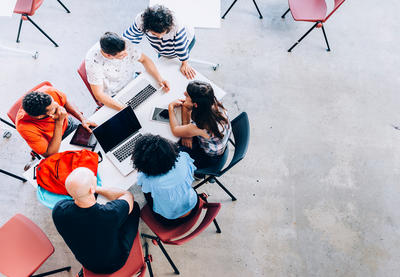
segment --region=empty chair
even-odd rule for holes
[[[58,47],[58,44],[31,19],[31,16],[33,16],[38,8],[42,5],[43,1],[44,0],[17,0],[16,7],[15,5],[14,13],[19,14],[21,14],[20,22],[18,32],[16,43],[20,42],[19,40],[22,24],[24,20],[28,20],[29,21],[45,36],[56,46],[54,47]]]
[[[83,269],[83,277],[122,277],[133,276],[139,273],[138,277],[142,277],[145,276],[146,270],[146,264],[148,265],[150,277],[154,276],[153,275],[151,267],[151,257],[148,253],[148,245],[146,241],[145,246],[145,257],[143,254],[139,232],[137,234],[134,240],[133,245],[131,249],[130,254],[125,264],[122,268],[115,272],[111,274],[97,274],[90,271],[84,268]]]
[[[327,51],[330,51],[330,47],[328,41],[325,30],[323,25],[336,10],[342,5],[345,0],[334,0],[334,7],[332,11],[327,15],[327,6],[325,0],[289,0],[289,9],[280,17],[284,18],[286,14],[290,11],[295,21],[316,22],[287,52],[291,52],[294,47],[299,43],[315,28],[322,28],[323,33],[327,47]]]
[[[54,247],[42,230],[33,222],[29,219],[21,214],[16,214],[0,228],[0,271],[1,273],[11,277],[45,276],[54,274],[63,271],[70,271],[71,267],[66,267],[44,273],[37,275],[32,275],[54,252]]]
[[[103,105],[103,103],[99,102],[96,98],[87,79],[86,67],[85,66],[85,62],[84,60],[80,66],[77,71],[81,78],[84,83],[89,91],[94,100],[98,106],[98,107],[102,107]]]
[[[167,226],[163,225],[157,221],[150,206],[146,204],[141,211],[141,218],[156,236],[146,234],[142,234],[142,237],[151,239],[155,245],[158,245],[172,267],[175,273],[179,275],[179,271],[166,251],[163,245],[163,243],[171,245],[181,245],[197,236],[208,227],[213,221],[218,233],[222,233],[215,219],[221,207],[221,203],[208,203],[204,194],[199,197],[199,207],[195,215],[188,221],[177,226]],[[201,213],[204,208],[206,213],[200,224],[190,234],[186,234],[191,228],[195,226],[200,217]]]
[[[228,140],[234,145],[235,149],[232,159],[227,167],[223,169],[228,157],[228,148],[227,146],[224,154],[219,163],[213,166],[214,167],[204,168],[196,170],[195,174],[204,175],[204,176],[209,175],[204,180],[194,187],[195,190],[207,182],[214,180],[231,198],[233,202],[238,199],[227,189],[225,187],[217,178],[224,174],[245,157],[248,148],[250,135],[250,127],[248,117],[246,112],[243,112],[231,121],[232,131],[234,138],[234,143],[232,140]]]

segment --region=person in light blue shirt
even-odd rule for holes
[[[178,225],[190,219],[196,212],[198,208],[198,197],[195,191],[191,186],[194,179],[193,174],[196,169],[193,163],[194,160],[185,152],[180,152],[177,144],[170,141],[157,135],[146,134],[137,141],[135,145],[132,157],[134,168],[138,170],[138,176],[137,183],[141,187],[147,201],[152,208],[155,216],[160,222],[166,225]]]

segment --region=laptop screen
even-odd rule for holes
[[[130,106],[129,106],[122,110],[102,124],[93,130],[94,135],[105,152],[106,153],[122,142],[133,134],[141,128],[141,126],[134,112]]]

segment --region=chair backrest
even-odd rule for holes
[[[244,158],[247,152],[248,147],[250,138],[250,126],[247,113],[243,112],[236,117],[236,118],[231,121],[232,130],[234,137],[235,149],[233,157],[229,165],[225,169],[221,171],[221,175],[223,174]]]
[[[7,114],[11,121],[15,124],[17,114],[22,104],[22,102],[24,95],[18,99],[9,110],[7,113]],[[27,92],[31,92],[36,90],[44,86],[52,86],[52,84],[50,82],[46,81],[44,81]]]
[[[199,197],[198,201],[200,201],[198,209],[193,217],[187,221],[177,226],[166,226],[158,222],[154,216],[152,211],[149,205],[144,206],[141,211],[141,218],[146,224],[164,243],[174,245],[180,245],[192,239],[201,233],[211,223],[218,213],[221,206],[221,203],[208,203]],[[207,209],[206,214],[198,227],[184,237],[183,236],[195,226],[201,215],[202,209]],[[179,238],[178,240],[174,240],[175,238]]]
[[[97,274],[90,271],[84,268],[83,269],[84,277],[120,277],[133,276],[140,272],[140,274],[138,277],[144,276],[146,271],[146,265],[141,244],[140,236],[138,231],[133,243],[129,256],[125,264],[122,268],[115,272],[111,274]]]
[[[8,276],[31,276],[54,251],[54,247],[53,246],[47,237],[37,225],[29,219],[21,214],[16,214],[0,228],[0,272]]]
[[[89,83],[87,79],[86,67],[85,66],[85,61],[83,61],[80,66],[78,70],[77,71],[83,81],[90,93],[97,105],[101,107],[103,104],[96,99],[95,95],[94,95]]]
[[[17,0],[17,2],[14,9],[14,13],[21,14],[26,14],[29,16],[30,16],[34,15],[35,11],[40,7],[44,0]]]
[[[328,20],[329,17],[343,4],[345,0],[334,0],[334,7],[330,13],[325,17],[324,22],[327,20]]]

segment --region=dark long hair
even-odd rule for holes
[[[191,115],[192,120],[194,121],[199,128],[207,130],[215,136],[222,139],[223,135],[219,130],[218,125],[224,126],[228,121],[220,110],[219,108],[225,109],[221,103],[215,97],[213,89],[210,84],[205,82],[199,81],[191,81],[188,85],[186,90],[192,101],[192,102],[197,104],[197,107],[193,107]]]

